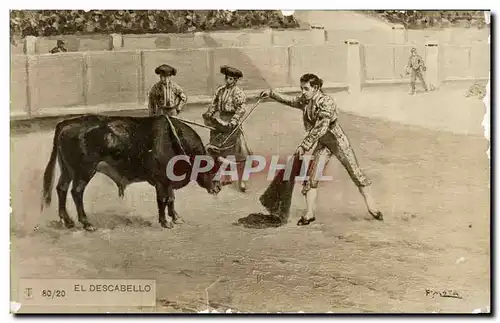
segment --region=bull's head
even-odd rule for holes
[[[206,189],[210,194],[217,195],[221,191],[222,187],[220,179],[216,177],[218,172],[221,167],[225,167],[229,164],[235,164],[235,162],[227,159],[217,154],[211,153],[210,152],[210,156],[214,162],[208,170],[204,172],[200,172],[197,177],[197,183],[202,187]],[[202,168],[207,167],[207,163],[202,161],[201,166]]]

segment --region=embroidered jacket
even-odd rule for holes
[[[149,92],[149,111],[150,115],[154,115],[158,114],[159,109],[166,108],[174,108],[180,111],[187,101],[187,97],[182,88],[173,81],[170,81],[165,84],[159,82],[153,85]]]
[[[229,87],[225,86],[220,86],[216,91],[216,93],[205,115],[211,117],[217,112],[231,116],[230,123],[234,125],[239,123],[241,119],[244,115],[246,111],[246,96],[242,89],[237,86],[233,86]]]
[[[278,101],[291,107],[299,109],[303,112],[303,120],[305,129],[308,133],[300,145],[307,151],[310,150],[327,131],[332,131],[337,137],[338,132],[335,128],[338,115],[337,106],[333,98],[319,91],[309,102],[305,100],[302,95],[296,96],[295,97],[286,95],[271,91],[270,97]]]

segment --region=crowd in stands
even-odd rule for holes
[[[443,11],[429,11],[407,10],[394,10],[392,11],[380,10],[375,12],[382,17],[392,23],[398,23],[403,25],[408,29],[433,28],[460,26],[468,28],[472,27],[483,28],[485,25],[484,11],[453,11],[449,10]]]
[[[285,16],[278,10],[239,10],[235,11],[227,10],[142,10],[105,10],[101,11],[93,10],[89,11],[77,10],[11,10],[10,17],[11,36],[24,37],[29,35],[36,36],[53,36],[70,34],[120,33],[125,34],[162,33],[179,33],[200,31],[266,27],[275,28],[292,28],[300,26],[294,16]]]
[[[10,15],[10,23],[11,37],[22,38],[29,35],[36,36],[52,36],[72,34],[107,34],[111,33],[132,34],[157,33],[180,33],[201,31],[267,27],[274,28],[294,28],[299,27],[299,23],[294,16],[284,16],[280,10],[143,10],[92,10],[88,11],[78,10],[11,10]],[[402,24],[408,29],[461,26],[482,28],[485,24],[483,11],[451,11],[380,10],[364,12],[381,17],[389,22]]]

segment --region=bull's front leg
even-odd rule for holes
[[[168,215],[172,218],[174,223],[177,224],[181,224],[185,222],[183,220],[175,210],[174,201],[175,203],[175,196],[174,191],[171,185],[169,185],[167,189],[167,193],[168,197],[167,202],[168,211]]]
[[[173,223],[169,216],[168,220],[166,217],[165,210],[168,201],[168,197],[167,186],[162,183],[158,183],[155,185],[157,196],[157,201],[159,218],[159,222],[162,227],[170,229],[173,228]]]

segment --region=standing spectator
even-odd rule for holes
[[[65,42],[62,40],[57,40],[57,46],[50,50],[50,53],[53,54],[63,52],[67,52],[67,49],[65,47]]]
[[[416,48],[411,48],[411,55],[409,58],[408,64],[406,67],[406,75],[411,74],[411,90],[410,94],[413,95],[415,94],[415,86],[416,78],[418,77],[427,93],[428,89],[423,76],[423,71],[426,71],[425,63],[424,62],[420,55],[417,54]]]

